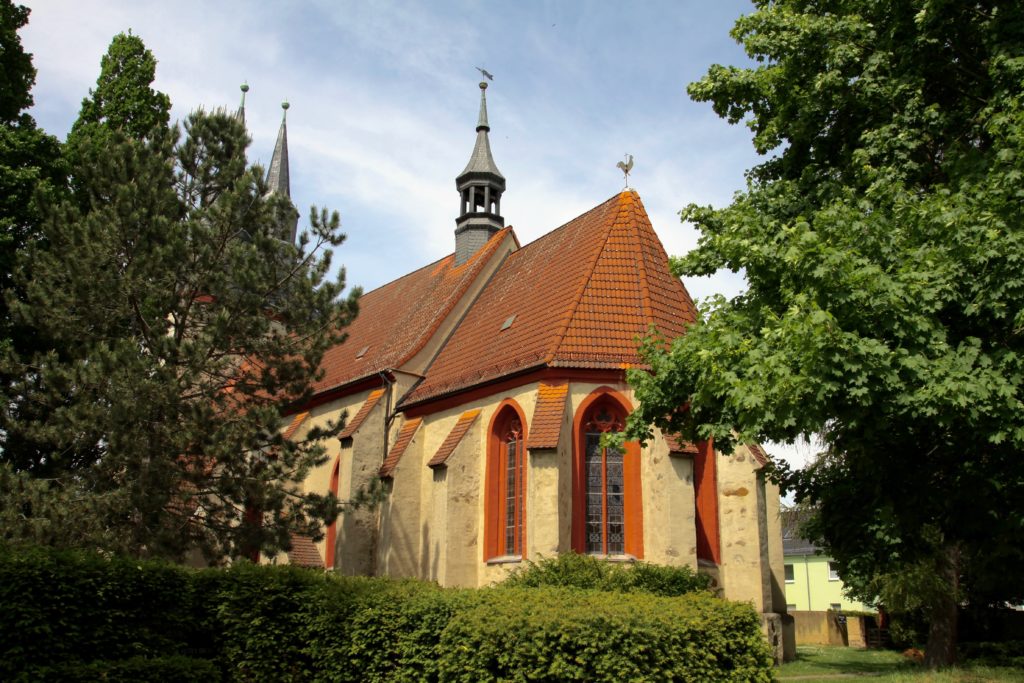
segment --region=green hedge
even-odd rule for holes
[[[640,562],[628,563],[606,561],[584,554],[569,553],[551,558],[545,558],[537,562],[528,561],[524,567],[513,570],[501,585],[513,587],[559,586],[622,593],[646,593],[669,597],[710,590],[711,578],[704,574],[700,574],[688,567],[671,567]]]
[[[681,584],[655,566],[630,576],[625,593],[565,587],[505,585],[481,590],[442,589],[426,582],[342,577],[298,568],[239,565],[223,570],[200,570],[78,553],[35,552],[14,554],[0,550],[0,680],[333,681],[638,680],[771,681],[771,660],[752,607],[717,599],[702,591],[678,597],[663,597],[649,593],[677,591]]]

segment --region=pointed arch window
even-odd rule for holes
[[[575,452],[573,461],[574,479],[573,547],[577,552],[601,555],[631,555],[638,558],[643,556],[642,515],[638,445],[632,441],[621,448],[601,446],[603,434],[622,431],[629,405],[613,391],[595,392],[581,405],[576,418]]]
[[[510,402],[500,408],[492,421],[489,442],[487,466],[487,494],[485,498],[486,535],[485,542],[485,560],[508,556],[522,556],[525,543],[525,495],[526,491],[525,440],[524,421],[518,407]]]

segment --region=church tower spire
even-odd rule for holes
[[[246,93],[250,90],[246,81],[240,86],[241,96],[241,102],[236,114],[236,119],[245,125],[245,105]]]
[[[290,184],[286,116],[290,105],[286,100],[282,105],[282,120],[272,157],[270,162],[266,180],[269,194],[279,194],[290,199]],[[292,221],[282,226],[282,238],[294,243],[297,230],[298,216],[296,212]]]
[[[494,162],[489,143],[489,129],[486,105],[486,82],[481,82],[479,86],[481,91],[480,109],[478,121],[476,142],[468,164],[456,180],[456,186],[461,198],[460,213],[456,221],[456,241],[455,266],[464,263],[492,236],[504,227],[504,220],[500,214],[500,198],[506,187],[506,181]]]

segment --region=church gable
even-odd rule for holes
[[[511,230],[503,229],[494,235],[473,257],[461,265],[455,266],[453,254],[363,295],[359,302],[359,314],[346,329],[347,340],[327,351],[322,362],[324,377],[314,386],[318,394],[401,366],[424,348],[482,273]]]
[[[666,338],[678,336],[695,320],[695,307],[681,282],[668,271],[668,259],[635,192],[626,191],[509,255],[426,373],[427,377],[404,402],[405,407],[523,371],[542,367],[601,368],[619,369],[639,363],[637,338],[644,336],[653,323]]]

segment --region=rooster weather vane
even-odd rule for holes
[[[619,161],[616,165],[624,174],[627,189],[629,186],[628,176],[633,167],[634,163],[633,156],[627,153],[625,156],[627,160],[625,161]]]

